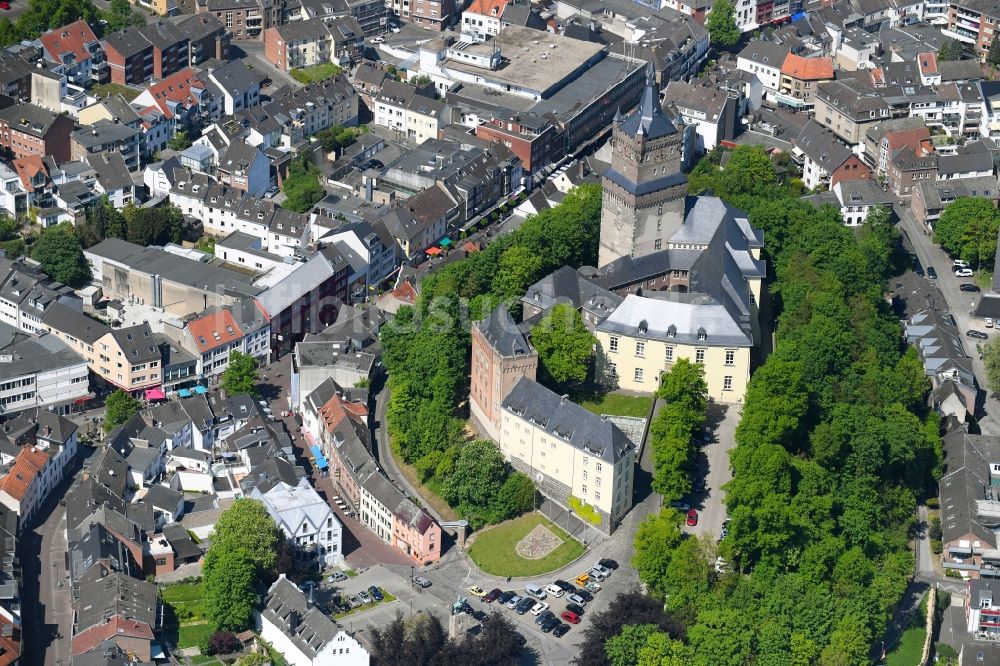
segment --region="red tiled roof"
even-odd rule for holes
[[[93,649],[105,640],[110,638],[123,637],[143,639],[152,641],[154,637],[152,629],[146,623],[124,618],[117,615],[104,624],[95,625],[73,637],[72,642],[72,656],[77,656]]]
[[[405,302],[409,304],[414,304],[418,296],[416,289],[413,284],[408,281],[404,281],[400,286],[393,290],[392,294],[394,298]]]
[[[196,99],[191,92],[192,87],[202,89],[206,86],[200,79],[198,74],[194,69],[187,67],[155,84],[151,85],[146,92],[152,96],[153,103],[168,119],[174,116],[167,101],[175,102],[185,107],[190,107],[196,105]]]
[[[909,147],[915,150],[926,140],[930,137],[929,130],[925,127],[918,127],[909,129],[899,130],[887,133],[886,138],[889,153],[891,154],[897,150],[904,147]]]
[[[795,54],[789,53],[786,57],[781,67],[781,73],[799,80],[820,80],[833,78],[833,65],[832,58],[827,57],[809,58],[804,58]]]
[[[938,73],[938,69],[936,55],[934,52],[927,52],[923,53],[919,53],[917,57],[918,67],[922,74],[926,75]]]
[[[4,636],[2,631],[0,631],[0,666],[9,666],[18,661],[20,654],[21,635],[19,625],[12,622],[4,616],[0,615],[0,628],[8,625],[12,625],[12,632],[10,637]]]
[[[9,472],[0,482],[0,491],[5,492],[19,503],[24,497],[31,484],[49,461],[48,455],[42,451],[32,446],[24,446],[18,454]]]
[[[52,30],[38,37],[43,47],[53,58],[60,59],[61,54],[72,52],[75,57],[75,61],[79,63],[91,57],[90,53],[86,47],[87,43],[99,41],[94,32],[84,20],[80,19],[63,27]]]
[[[220,309],[188,323],[188,330],[195,344],[200,352],[205,352],[220,346],[227,345],[242,338],[243,333],[229,309]]]
[[[323,419],[324,425],[328,431],[332,431],[336,428],[343,422],[345,418],[351,418],[357,420],[363,420],[368,413],[367,407],[359,403],[355,403],[346,401],[338,395],[334,395],[328,402],[324,404],[320,410],[320,417]]]
[[[44,173],[47,179],[47,170],[41,156],[35,154],[15,159],[12,163],[23,184],[27,191],[34,192],[34,187],[31,180],[40,172]]]
[[[486,16],[491,16],[500,17],[509,0],[474,0],[465,11],[471,13]]]

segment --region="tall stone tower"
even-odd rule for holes
[[[484,320],[473,324],[471,329],[472,353],[470,396],[470,407],[473,417],[492,439],[498,441],[500,432],[501,404],[522,376],[535,380],[538,364],[538,354],[519,329],[505,306],[501,304]]]
[[[641,256],[666,248],[667,242],[683,221],[687,179],[682,172],[683,134],[666,115],[661,108],[651,67],[647,74],[647,84],[640,105],[624,119],[615,114],[612,141],[612,165],[602,178],[603,194],[599,260],[599,268],[625,255]]]

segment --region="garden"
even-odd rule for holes
[[[200,581],[171,584],[161,588],[161,596],[165,611],[164,631],[168,641],[176,645],[178,649],[204,646],[215,631],[215,626],[205,615],[203,609],[204,588]]]
[[[290,75],[297,81],[307,85],[311,83],[322,81],[343,73],[344,69],[333,63],[324,63],[316,66],[301,68],[295,68],[290,71]]]
[[[469,555],[482,571],[493,575],[517,577],[533,576],[558,570],[581,556],[585,550],[584,546],[542,515],[533,513],[522,516],[477,533],[469,550]]]

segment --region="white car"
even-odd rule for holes
[[[605,578],[610,577],[612,570],[608,568],[603,566],[599,563],[597,563],[592,567],[592,571],[596,571],[600,573]]]
[[[510,599],[505,605],[509,609],[514,609],[517,605],[519,603],[524,599],[520,595],[516,595]]]
[[[969,267],[968,263],[963,260],[959,259],[956,259],[952,261],[953,267],[967,268]]]
[[[987,328],[993,328],[994,326],[994,322],[992,318],[988,317],[984,319],[984,326]]]
[[[562,597],[565,593],[563,589],[558,586],[554,584],[549,584],[545,589],[546,592],[556,598]]]
[[[538,616],[542,613],[549,609],[549,604],[544,602],[539,602],[531,609],[531,613],[536,616]]]
[[[381,36],[377,36],[373,38],[372,37],[371,42],[374,46],[375,45],[383,44],[385,41],[384,37]]]
[[[956,267],[953,274],[957,277],[972,277],[974,273],[971,269],[967,268],[960,267]]]

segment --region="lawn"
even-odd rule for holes
[[[992,284],[993,272],[989,270],[981,270],[976,272],[975,281],[982,290],[989,290]]]
[[[887,655],[886,666],[911,666],[919,663],[923,648],[926,632],[925,627],[912,627],[904,632],[899,643],[894,650]]]
[[[110,95],[116,94],[121,94],[127,101],[131,101],[143,91],[115,83],[105,83],[93,86],[89,92],[91,95],[104,97]]]
[[[519,577],[536,575],[553,571],[562,567],[582,555],[585,549],[583,545],[568,535],[549,520],[538,514],[528,514],[478,533],[469,551],[470,557],[485,572],[493,575]],[[535,560],[525,559],[516,554],[515,548],[520,540],[539,524],[544,524],[564,542],[545,557]]]
[[[609,393],[602,395],[594,396],[580,403],[582,407],[595,414],[603,414],[644,418],[648,416],[653,400],[653,396],[637,396],[620,393]]]
[[[297,81],[304,84],[308,84],[325,80],[339,74],[343,73],[344,69],[333,63],[324,63],[324,64],[303,68],[295,68],[290,71],[290,75]]]
[[[205,618],[202,607],[203,590],[201,583],[179,583],[161,587],[161,597],[166,608],[165,632],[175,640],[178,648],[201,646],[215,631],[214,625]]]
[[[373,601],[372,603],[363,605],[351,610],[336,614],[332,616],[335,619],[340,619],[349,615],[359,613],[380,605],[387,604],[398,599],[396,597],[383,588],[379,587],[383,595],[383,600],[378,602]]]

